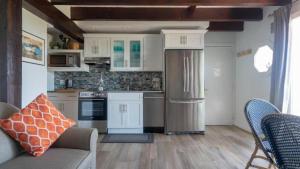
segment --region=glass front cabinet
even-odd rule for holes
[[[111,70],[114,71],[136,71],[143,70],[143,39],[141,38],[112,38],[111,43],[111,55],[112,53],[111,62]]]

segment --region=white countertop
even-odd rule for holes
[[[106,91],[104,92],[113,93],[162,93],[165,91],[125,91],[121,90],[119,91]]]
[[[164,91],[138,91],[128,90],[130,91],[124,90],[113,90],[109,91],[105,91],[103,92],[112,93],[164,93]],[[87,91],[89,90],[81,89],[57,89],[59,90],[52,91],[48,91],[48,93],[78,93],[83,91]]]

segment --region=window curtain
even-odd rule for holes
[[[290,49],[290,24],[291,4],[280,8],[274,12],[274,32],[275,36],[274,43],[274,50],[272,71],[271,80],[271,92],[270,101],[276,106],[284,113],[286,113],[289,111],[291,95],[290,96],[291,90],[289,77],[290,69],[290,57],[289,53]]]

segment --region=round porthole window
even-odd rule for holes
[[[267,46],[260,47],[256,53],[254,57],[254,65],[255,69],[259,72],[267,72],[270,68],[272,66],[273,58],[273,51],[270,47],[266,45]]]

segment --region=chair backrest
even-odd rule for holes
[[[273,114],[267,116],[263,118],[262,123],[262,127],[265,134],[271,145],[273,154],[276,160],[277,165],[281,169],[293,169],[300,168],[300,117],[291,115],[281,114]]]
[[[271,114],[276,113],[280,113],[280,111],[272,104],[267,101],[260,99],[252,99],[246,104],[244,112],[245,112],[245,115],[248,122],[252,131],[253,135],[256,140],[260,145],[267,157],[270,158],[263,144],[262,145],[263,140],[265,137],[262,129],[261,122],[264,117]]]
[[[18,143],[16,142],[9,136],[1,130],[0,131],[0,164],[5,162],[16,157],[17,156],[22,152],[22,150]],[[12,113],[17,113],[15,112],[21,111],[19,109],[14,106],[4,103],[0,102],[0,119],[4,119],[9,117]]]

